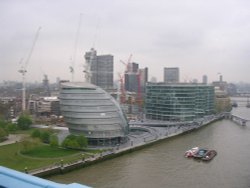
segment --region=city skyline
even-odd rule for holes
[[[214,1],[205,2],[201,1],[188,1],[180,0],[172,2],[159,1],[155,2],[149,1],[82,1],[78,0],[68,1],[19,1],[15,0],[11,1],[3,0],[0,4],[0,24],[1,28],[0,35],[0,62],[1,66],[0,81],[7,80],[21,81],[22,77],[18,70],[22,67],[19,63],[22,58],[26,60],[31,48],[37,29],[41,27],[39,35],[28,65],[26,78],[27,82],[42,81],[43,75],[47,74],[50,81],[54,82],[57,77],[70,80],[71,76],[69,68],[72,64],[71,59],[76,53],[74,65],[76,81],[84,81],[83,66],[85,62],[83,55],[93,47],[97,50],[98,54],[110,54],[114,56],[114,76],[117,80],[117,72],[123,73],[125,69],[120,60],[126,61],[132,53],[132,61],[137,63],[142,67],[149,67],[149,81],[152,76],[156,76],[158,81],[163,81],[163,73],[164,67],[180,67],[180,81],[189,81],[197,78],[200,83],[203,75],[207,75],[209,84],[215,80],[219,80],[219,75],[223,75],[223,80],[230,82],[249,82],[247,65],[249,57],[248,48],[250,40],[249,34],[250,24],[248,24],[250,3],[246,0]],[[79,31],[78,38],[76,32]]]

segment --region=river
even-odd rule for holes
[[[61,183],[70,183],[75,182],[87,185],[91,187],[100,188],[161,188],[165,187],[174,188],[209,188],[213,187],[228,188],[250,188],[250,121],[246,126],[242,126],[228,120],[221,120],[193,132],[176,137],[151,146],[147,148],[110,160],[62,175],[56,175],[48,179]],[[218,154],[214,159],[209,162],[202,162],[192,159],[188,159],[183,157],[184,152],[194,146],[204,147],[217,150]],[[245,107],[234,108],[232,113],[250,119],[250,109]]]

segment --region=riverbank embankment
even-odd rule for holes
[[[149,139],[145,139],[141,142],[137,142],[129,141],[125,146],[120,145],[116,146],[105,151],[99,154],[93,155],[87,158],[82,157],[82,159],[69,163],[65,163],[62,161],[59,163],[52,166],[25,172],[32,175],[40,177],[45,177],[53,175],[66,173],[70,171],[88,166],[107,160],[118,157],[122,155],[136,151],[168,139],[173,138],[201,128],[225,117],[222,115],[218,116],[212,116],[206,119],[202,119],[186,125],[184,124],[173,127],[171,127],[171,131],[163,134],[155,134]],[[166,130],[170,130],[167,126]]]

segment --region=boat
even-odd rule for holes
[[[217,154],[218,153],[214,150],[208,150],[205,154],[201,159],[204,161],[209,161],[214,158]]]
[[[199,149],[193,156],[193,158],[197,159],[201,159],[206,156],[204,155],[209,151],[206,149]]]
[[[190,158],[194,156],[193,155],[200,149],[197,147],[195,147],[191,149],[186,151],[184,155],[186,158]]]

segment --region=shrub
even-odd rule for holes
[[[82,148],[87,146],[87,140],[85,136],[83,135],[78,136],[74,135],[70,134],[72,135],[68,135],[64,140],[62,143],[62,147],[77,149],[82,149]]]
[[[42,142],[47,143],[49,143],[50,133],[47,131],[43,131],[45,132],[42,132],[40,137],[42,141]]]
[[[27,137],[23,137],[20,143],[21,145],[21,152],[24,153],[25,153],[33,149],[38,145],[39,145],[40,141],[39,139],[32,139]]]
[[[10,132],[15,132],[17,129],[17,125],[13,123],[8,123],[7,126],[7,130]]]
[[[87,146],[87,138],[83,135],[79,135],[81,136],[77,136],[76,140],[77,142],[80,146],[82,148]]]
[[[50,146],[53,147],[58,147],[59,143],[58,142],[58,137],[55,135],[51,135],[49,139]]]
[[[36,129],[32,132],[31,137],[36,138],[40,138],[41,137],[41,133],[39,129]]]
[[[30,117],[31,116],[25,115],[27,114],[24,114],[20,115],[20,116],[17,121],[17,123],[20,129],[25,130],[29,129],[32,123],[32,121]]]
[[[6,140],[7,138],[8,134],[4,129],[0,127],[0,142]]]

